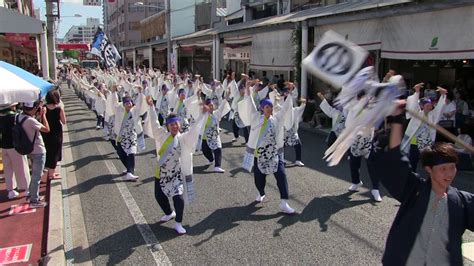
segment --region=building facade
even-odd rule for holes
[[[136,45],[142,43],[140,28],[140,21],[162,10],[164,6],[164,0],[146,0],[142,1],[130,0],[116,0],[112,1],[107,1],[106,6],[107,15],[106,24],[106,32],[108,36],[117,47],[119,49],[130,46]],[[143,5],[137,4],[139,1]]]
[[[85,25],[77,25],[71,26],[71,27],[67,32],[64,37],[64,42],[69,43],[91,43],[99,26],[100,26],[100,19],[96,18],[87,18],[86,23]]]
[[[38,74],[40,70],[45,70],[41,73],[46,77],[49,75],[47,57],[45,54],[47,50],[46,32],[42,22],[36,16],[32,0],[0,0],[0,60],[5,61],[28,70],[33,73]]]

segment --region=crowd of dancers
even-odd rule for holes
[[[304,166],[301,156],[302,144],[297,132],[306,104],[305,98],[298,101],[298,90],[293,82],[285,82],[282,86],[250,78],[243,73],[237,82],[234,72],[228,72],[223,82],[216,80],[207,85],[199,75],[175,75],[151,69],[143,69],[133,72],[121,69],[82,71],[72,69],[67,77],[76,91],[97,113],[97,129],[104,129],[105,137],[116,150],[119,157],[126,169],[123,178],[128,181],[136,181],[139,177],[135,175],[135,153],[145,149],[145,135],[154,139],[157,158],[155,174],[155,198],[165,214],[159,221],[166,222],[174,218],[177,234],[184,234],[187,230],[182,226],[184,203],[194,200],[193,173],[193,152],[201,151],[216,173],[226,173],[221,164],[223,152],[220,136],[220,121],[226,118],[231,121],[234,140],[243,135],[247,146],[242,157],[242,167],[253,174],[257,192],[256,202],[262,202],[265,198],[266,175],[274,174],[281,198],[279,206],[281,212],[291,215],[297,213],[288,203],[289,192],[283,151],[285,146],[293,146],[296,154],[296,165]],[[439,121],[448,90],[438,88],[439,97],[436,106],[429,98],[419,98],[423,86],[421,82],[413,87],[414,93],[394,106],[390,116],[379,126],[365,127],[349,137],[348,156],[352,183],[348,190],[357,192],[361,186],[360,171],[362,158],[366,159],[369,175],[372,185],[371,193],[375,201],[383,201],[378,188],[383,184],[394,198],[402,203],[389,235],[383,260],[384,264],[429,264],[433,263],[462,264],[462,257],[460,252],[461,236],[465,229],[474,230],[474,206],[472,194],[455,189],[450,186],[456,174],[457,152],[451,144],[435,143],[436,131],[427,122],[435,124]],[[332,119],[332,128],[327,140],[329,148],[336,141],[341,142],[341,135],[361,117],[377,102],[361,94],[354,98],[367,100],[359,111],[331,104],[319,93],[321,110]],[[424,179],[415,174],[419,160],[431,178]],[[398,84],[402,79],[389,71],[383,82]],[[170,198],[173,202],[174,210],[170,206]],[[404,109],[411,110],[405,114]]]

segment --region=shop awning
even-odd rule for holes
[[[41,34],[43,31],[43,25],[41,21],[32,17],[27,16],[12,10],[0,7],[0,33],[20,33],[37,34]]]
[[[224,38],[224,43],[227,44],[231,45],[236,44],[242,44],[251,43],[252,41],[252,35],[239,35],[241,36],[228,37]]]
[[[185,48],[190,47],[208,47],[212,46],[212,40],[205,40],[203,41],[198,41],[190,43],[181,43],[180,46],[181,47]]]
[[[440,60],[463,59],[474,59],[474,34],[472,34],[472,28],[474,24],[474,6],[465,6],[467,7],[447,9],[439,11],[420,13],[416,15],[405,15],[385,18],[383,24],[382,48],[381,55],[383,58],[416,60]]]
[[[368,50],[377,50],[381,48],[381,34],[382,32],[381,19],[372,19],[366,20],[340,23],[314,27],[315,37],[314,39],[316,43],[319,41],[324,33],[329,30],[332,30],[338,33],[354,43]]]
[[[250,66],[252,69],[289,71],[294,69],[293,61],[293,57],[295,49],[292,43],[292,30],[283,30],[279,31],[267,32],[257,34],[253,36],[251,54]]]

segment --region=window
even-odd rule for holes
[[[139,12],[144,12],[145,8],[143,6],[135,5],[135,3],[129,3],[128,6],[128,11],[132,13]]]
[[[154,2],[150,2],[147,4],[151,7],[148,7],[148,11],[151,12],[158,12],[164,10],[164,4],[162,3]]]

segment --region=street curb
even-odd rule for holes
[[[47,242],[47,254],[44,258],[44,263],[47,265],[66,265],[65,253],[64,248],[64,234],[63,236],[64,228],[63,220],[62,187],[61,180],[57,179],[57,180],[54,179],[50,181],[50,196],[48,205],[49,211]]]

